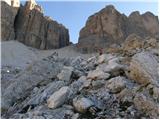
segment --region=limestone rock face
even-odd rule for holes
[[[54,21],[47,17],[44,17],[42,11],[38,9],[39,7],[37,4],[34,9],[30,10],[28,7],[28,6],[27,2],[25,6],[20,8],[19,13],[17,17],[15,26],[16,32],[16,39],[21,42],[22,42],[27,45],[30,46],[41,49],[47,49],[58,48],[63,47],[69,45],[69,38],[68,31],[63,25],[59,24],[55,21]]]
[[[4,2],[2,2],[2,8],[2,40],[9,40],[14,39],[19,41],[29,46],[40,49],[54,49],[63,47],[69,45],[69,34],[68,29],[66,29],[63,25],[58,23],[55,21],[54,21],[49,17],[44,16],[42,8],[38,5],[34,5],[34,7],[31,7],[32,4],[30,2],[26,2],[26,4],[25,5],[20,7],[21,8],[16,8],[12,7],[8,5]],[[18,9],[18,13],[17,10],[17,9]]]
[[[105,48],[110,46],[112,44],[119,44],[123,42],[127,37],[129,35],[133,33],[134,33],[140,36],[140,37],[144,37],[148,36],[157,37],[158,35],[159,30],[158,27],[158,17],[149,12],[143,13],[145,14],[140,15],[139,12],[134,12],[128,17],[123,14],[119,13],[112,5],[108,5],[110,6],[107,6],[103,9],[97,13],[89,17],[84,28],[81,29],[79,38],[78,45],[79,49],[83,52],[91,52],[96,51],[101,48]]]
[[[14,21],[17,13],[17,9],[15,8],[10,7],[6,2],[2,1],[0,2],[1,4],[1,40],[4,41],[9,40],[13,40],[15,36],[14,29]]]
[[[79,44],[80,49],[81,47],[85,49],[82,50],[85,51],[90,48],[94,48],[93,51],[97,49],[96,47],[105,47],[109,42],[113,43],[117,42],[121,40],[125,37],[125,31],[123,26],[124,26],[126,20],[126,16],[122,15],[112,6],[107,6],[107,7],[103,9],[99,12],[89,17],[86,23],[86,26],[80,31]]]
[[[159,25],[158,21],[158,17],[151,13],[152,12],[147,12],[141,15],[140,14],[137,10],[136,12],[131,13],[129,17],[128,18],[128,32],[129,34],[134,33],[142,37],[147,36],[157,37],[159,30],[158,25]]]

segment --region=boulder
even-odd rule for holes
[[[125,80],[127,80],[123,77],[118,76],[118,77],[113,78],[107,81],[106,84],[106,88],[107,88],[113,93],[117,93],[124,89],[126,87],[126,83]]]
[[[126,52],[133,52],[134,50],[141,49],[144,45],[144,40],[142,38],[135,34],[132,34],[128,36],[125,41],[122,45],[123,50]]]
[[[95,71],[90,71],[88,74],[87,79],[97,80],[100,79],[98,80],[103,79],[107,79],[111,76],[109,75],[111,74],[105,73],[101,70],[93,70]]]
[[[47,106],[50,108],[54,109],[62,105],[63,103],[64,105],[64,103],[68,98],[69,93],[70,91],[69,87],[65,87],[67,86],[60,88],[60,89],[51,95],[47,101]]]
[[[50,95],[51,97],[51,95],[62,87],[66,85],[65,84],[63,81],[55,81],[47,85],[44,89],[44,91],[42,88],[42,92],[37,92],[36,90],[34,94],[29,97],[32,99],[29,100],[25,106],[28,105],[36,105],[40,104],[45,101],[45,100],[49,98]]]
[[[97,66],[96,70],[101,70],[114,76],[120,75],[125,69],[125,66],[121,64],[121,61],[125,58],[121,57],[117,57],[119,56],[115,57],[112,57],[106,61],[106,65],[105,63],[101,64],[98,66]]]
[[[97,81],[92,81],[92,87],[98,89],[96,88],[100,88],[104,86],[105,84],[105,80],[95,80]]]
[[[146,115],[150,116],[151,119],[157,119],[159,115],[158,116],[159,112],[159,109],[158,104],[155,103],[151,100],[142,94],[137,94],[134,99],[134,103],[136,108],[141,111],[145,113]]]
[[[99,64],[106,63],[111,59],[115,57],[116,56],[114,56],[110,54],[103,54],[98,57],[98,62]]]
[[[84,88],[89,87],[90,83],[91,85],[91,80],[87,80],[86,76],[81,76],[78,80],[74,81],[71,85],[71,87],[75,93],[79,92],[80,91]]]
[[[80,112],[81,113],[85,113],[88,109],[90,107],[94,105],[94,104],[90,99],[83,97],[77,97],[73,99],[73,105],[76,111]]]
[[[120,74],[124,69],[124,66],[116,63],[112,63],[108,65],[104,68],[104,71],[109,73],[115,76]]]
[[[57,77],[59,80],[63,80],[67,82],[70,82],[71,80],[70,81],[73,70],[73,67],[70,67],[64,66],[62,70],[57,76]]]
[[[142,84],[146,84],[150,83],[156,85],[157,87],[159,79],[158,76],[159,78],[158,69],[158,60],[156,56],[148,52],[140,52],[142,53],[138,53],[133,56],[130,64],[129,71],[129,77],[134,80],[138,83]]]

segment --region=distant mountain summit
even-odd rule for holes
[[[78,43],[78,48],[83,52],[92,52],[97,50],[98,49],[102,49],[107,47],[113,44],[119,44],[123,42],[130,34],[136,34],[141,37],[143,38],[149,36],[156,38],[158,38],[159,29],[158,26],[159,26],[158,17],[151,13],[152,12],[147,12],[141,15],[138,11],[130,13],[129,17],[117,11],[113,5],[108,5],[110,6],[107,6],[103,9],[88,18],[88,19],[85,26],[81,29]]]

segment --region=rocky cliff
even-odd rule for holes
[[[4,28],[2,27],[2,37],[3,35],[2,40],[9,40],[14,39],[19,41],[29,46],[34,47],[40,49],[49,49],[60,48],[69,45],[69,34],[68,29],[66,29],[63,25],[58,23],[55,21],[54,21],[48,17],[44,16],[43,13],[42,9],[40,6],[36,5],[31,9],[30,7],[31,3],[30,2],[26,2],[26,4],[18,9],[18,13],[16,14],[14,14],[13,9],[15,9],[3,2],[2,3],[2,19],[3,17],[2,26],[5,26]],[[11,32],[8,32],[7,29],[11,29]],[[10,22],[3,22],[3,21],[8,21]],[[10,17],[5,17],[5,16],[9,16]],[[3,12],[3,9],[4,10],[6,11]],[[9,24],[9,25],[6,24],[10,23]],[[10,34],[12,33],[13,35]]]
[[[1,6],[1,40],[5,41],[8,40],[14,39],[15,35],[14,30],[14,23],[15,17],[17,13],[17,9],[9,6],[8,4],[4,2],[0,2]]]
[[[95,51],[100,48],[105,48],[115,43],[118,44],[122,43],[127,37],[129,35],[133,33],[138,35],[143,38],[149,36],[154,37],[158,37],[158,31],[159,33],[158,24],[158,17],[149,12],[147,12],[141,15],[140,14],[139,12],[134,12],[129,15],[129,17],[125,16],[127,15],[122,14],[115,9],[114,6],[110,5],[108,6],[107,6],[103,9],[97,13],[89,17],[84,28],[81,29],[78,43],[78,47],[84,52]]]

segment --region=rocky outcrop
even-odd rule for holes
[[[32,5],[31,2],[26,2],[26,4],[25,5],[20,7],[17,14],[11,15],[13,14],[13,10],[11,10],[15,8],[8,6],[3,8],[8,8],[7,10],[3,12],[2,17],[5,19],[1,22],[3,26],[8,26],[8,27],[2,27],[2,37],[3,35],[2,40],[7,40],[14,39],[19,41],[29,46],[40,49],[54,49],[63,47],[69,45],[69,34],[68,29],[66,29],[63,25],[58,23],[50,18],[43,15],[43,11],[41,7],[38,5],[34,5],[34,7],[33,8],[29,7]],[[11,29],[11,32],[8,33],[8,29]],[[10,21],[8,22],[3,22],[4,21]],[[3,2],[3,4],[7,4],[5,3]],[[13,18],[10,17],[14,16],[13,17]],[[9,25],[6,24],[10,23],[9,24]],[[4,17],[7,16],[9,17]]]
[[[119,44],[123,42],[126,38],[129,35],[133,33],[138,35],[143,38],[149,36],[154,37],[158,37],[158,31],[159,33],[158,24],[158,17],[149,12],[143,13],[145,14],[140,15],[139,12],[134,12],[128,17],[123,14],[122,14],[115,9],[114,6],[110,5],[108,6],[107,6],[103,9],[97,13],[89,17],[84,28],[81,29],[78,44],[78,48],[83,52],[91,52],[99,50],[100,48],[104,48],[108,47],[113,44]]]
[[[15,8],[10,7],[6,2],[0,2],[1,6],[1,40],[5,41],[8,40],[13,40],[15,38],[14,27],[14,23],[17,12],[17,9]]]
[[[159,18],[150,12],[147,12],[141,15],[140,14],[137,10],[136,12],[132,12],[129,16],[128,18],[128,22],[127,26],[128,28],[126,32],[128,31],[127,35],[128,34],[134,33],[142,37],[149,36],[154,37],[158,37],[159,30],[158,23],[159,25],[158,19]]]

